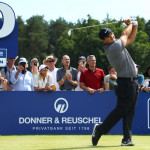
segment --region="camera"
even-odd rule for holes
[[[83,62],[80,62],[80,65],[83,65]]]
[[[83,68],[83,62],[80,62],[80,64]]]
[[[70,72],[70,70],[66,70],[66,73],[69,74]]]
[[[22,70],[22,74],[25,74],[25,65],[26,63],[25,62],[21,62],[20,65],[22,65],[24,68],[24,70]]]
[[[22,65],[25,69],[25,65],[26,63],[25,62],[21,62],[20,65]]]
[[[34,66],[37,66],[37,62],[34,62]]]

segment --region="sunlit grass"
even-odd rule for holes
[[[128,147],[124,147],[120,146],[121,140],[122,140],[122,136],[120,135],[103,135],[100,140],[97,146],[95,147],[94,148],[91,144],[91,135],[23,135],[19,136],[0,136],[0,150],[93,150],[97,149],[104,150],[150,150],[150,136],[133,136],[133,141],[135,145],[136,146]]]

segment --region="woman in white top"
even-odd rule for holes
[[[7,91],[7,80],[2,77],[1,72],[0,70],[0,91]]]
[[[51,75],[47,73],[49,68],[49,67],[43,64],[41,65],[40,65],[39,69],[39,73],[34,79],[34,90],[37,91],[52,91],[56,90],[55,87],[54,83],[53,82],[52,76]]]

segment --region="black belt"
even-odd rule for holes
[[[138,77],[118,77],[118,79],[131,81],[138,80]]]

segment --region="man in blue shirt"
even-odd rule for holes
[[[14,71],[13,71],[11,79],[12,84],[14,84],[13,92],[14,91],[31,91],[35,90],[33,88],[33,77],[31,72],[27,71],[28,62],[27,62],[26,58],[23,58],[23,57],[19,59],[19,63],[18,63],[19,65],[18,70]]]

